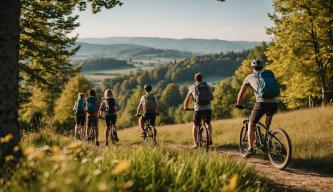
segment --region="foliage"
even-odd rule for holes
[[[294,1],[274,0],[274,13],[269,15],[275,26],[268,29],[268,33],[274,35],[273,42],[267,51],[267,55],[272,64],[270,68],[274,70],[279,80],[283,86],[282,99],[287,105],[287,107],[292,109],[306,106],[310,102],[314,99],[321,100],[323,105],[333,98],[333,20],[332,13],[333,1],[314,0]]]
[[[79,96],[77,96],[79,92],[85,93],[89,92],[87,91],[92,88],[92,84],[86,79],[82,76],[78,76],[74,77],[68,81],[68,82],[65,86],[63,92],[62,92],[60,97],[56,100],[56,105],[55,109],[54,122],[59,125],[63,125],[72,124],[75,122],[75,114],[73,110],[73,108],[74,104],[78,97]],[[66,127],[68,129],[72,127]]]
[[[161,95],[161,102],[163,102],[166,106],[167,107],[175,107],[179,105],[182,101],[182,100],[181,96],[179,92],[179,87],[175,84],[171,83],[166,86],[166,87],[163,91]]]
[[[93,71],[100,70],[108,70],[112,69],[119,68],[133,67],[134,66],[128,63],[124,60],[119,60],[111,58],[97,58],[99,59],[94,59],[84,60],[83,63],[82,70],[83,72],[90,71],[95,70]]]
[[[39,137],[39,134],[47,135],[38,146],[25,143],[24,151],[26,156],[17,170],[13,174],[12,178],[6,181],[2,187],[3,191],[34,191],[38,189],[40,191],[72,191],[205,191],[209,189],[211,191],[218,191],[222,189],[232,191],[265,191],[269,190],[262,183],[264,179],[258,177],[257,173],[253,169],[245,167],[245,163],[235,162],[223,155],[211,154],[200,154],[196,151],[171,151],[162,147],[151,148],[139,147],[131,148],[117,147],[104,150],[96,150],[91,146],[87,146],[80,142],[70,142],[70,140],[65,138],[59,140],[51,130],[47,133],[38,133],[28,136],[24,141],[28,140],[32,137]],[[46,138],[57,142],[52,142],[45,140]],[[56,144],[60,142],[60,147]]]

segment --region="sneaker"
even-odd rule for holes
[[[96,146],[99,146],[99,141],[96,141]]]
[[[255,154],[256,152],[257,151],[253,148],[251,148],[247,150],[246,151],[242,156],[244,158],[249,158],[250,156]]]
[[[213,144],[212,139],[213,138],[210,138],[209,143],[209,145],[212,145]]]

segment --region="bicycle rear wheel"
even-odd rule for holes
[[[241,129],[240,135],[240,139],[239,146],[241,155],[242,154],[244,154],[248,148],[248,141],[247,130],[247,126],[245,125],[243,125]]]
[[[144,130],[144,134],[143,138],[144,144],[152,146],[154,145],[154,137],[153,128],[150,124],[149,126],[146,126]]]
[[[209,150],[210,136],[208,129],[205,127],[200,127],[198,133],[197,139],[198,143],[198,147],[206,150],[207,151]]]
[[[290,139],[287,133],[282,129],[277,129],[272,131],[272,134],[269,139],[268,146],[268,154],[270,161],[274,167],[279,168],[277,169],[282,169],[286,168],[291,158],[292,152],[292,148]]]

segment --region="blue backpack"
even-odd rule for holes
[[[96,97],[94,96],[89,96],[86,100],[86,109],[88,113],[93,114],[91,113],[96,113],[98,111]]]
[[[85,103],[84,99],[78,99],[76,102],[76,114],[83,114],[84,112],[84,101]]]
[[[256,93],[263,98],[272,98],[276,97],[280,95],[280,87],[277,81],[273,72],[269,70],[261,70],[254,73],[257,75],[258,82],[258,86],[257,90],[255,90]]]

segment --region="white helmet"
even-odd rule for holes
[[[259,59],[256,59],[251,62],[251,67],[263,67],[264,66],[264,62]]]

